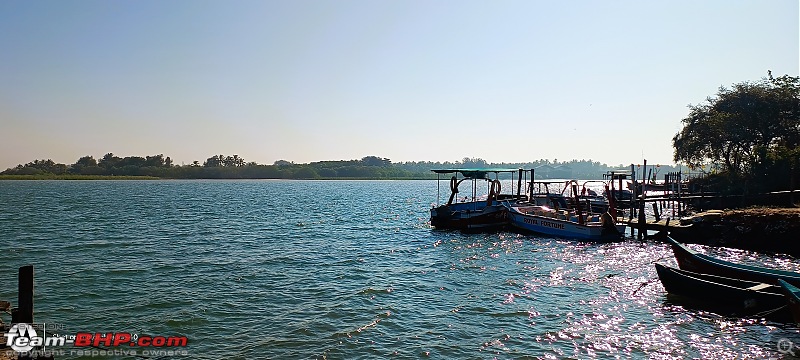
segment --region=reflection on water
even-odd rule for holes
[[[29,262],[36,265],[36,320],[64,324],[72,331],[120,331],[189,337],[191,358],[381,358],[395,355],[406,358],[702,358],[707,359],[780,357],[778,344],[800,343],[797,326],[756,319],[726,318],[707,311],[689,310],[667,297],[655,274],[654,261],[675,267],[671,251],[664,243],[629,241],[612,244],[594,244],[511,233],[473,234],[433,230],[427,225],[429,204],[435,200],[435,181],[222,181],[62,182],[0,182],[0,241],[5,249],[0,264],[0,299],[16,300],[16,268]],[[751,252],[692,246],[709,254],[733,261],[800,270],[800,261],[784,256],[767,256]]]

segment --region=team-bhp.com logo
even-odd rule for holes
[[[28,352],[37,346],[46,346],[44,338],[38,336],[36,331],[33,326],[23,323],[19,323],[12,325],[6,335],[7,340],[6,345],[11,347],[14,350],[20,352]],[[63,337],[60,345],[64,345]]]
[[[141,336],[134,334],[121,332],[115,333],[97,333],[79,332],[74,335],[39,336],[33,325],[23,323],[13,324],[6,334],[6,345],[16,352],[31,352],[34,348],[45,347],[53,347],[71,345],[75,347],[117,347],[121,346],[142,347],[187,347],[188,339],[184,336]]]

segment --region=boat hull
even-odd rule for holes
[[[669,237],[666,239],[670,244],[680,269],[695,272],[753,281],[761,282],[776,285],[778,279],[782,279],[793,285],[800,286],[800,273],[733,263],[711,257],[697,252],[680,243]]]
[[[786,305],[786,299],[779,287],[774,285],[693,272],[667,267],[659,264],[655,264],[659,279],[668,293],[686,298],[710,308],[726,313],[747,314],[751,315],[770,310],[775,310]]]
[[[485,201],[478,202],[462,203],[441,206],[431,209],[431,226],[438,229],[465,230],[483,230],[496,229],[507,225],[507,209],[498,203],[487,206]]]
[[[532,214],[526,214],[521,212],[515,208],[511,208],[508,212],[508,216],[510,225],[523,230],[553,236],[591,241],[595,241],[606,242],[620,240],[625,229],[625,225],[617,224],[610,228],[602,225],[598,222],[584,225],[568,220]]]
[[[787,299],[787,305],[792,315],[793,319],[796,323],[800,323],[800,288],[794,286],[783,280],[779,279],[778,283],[782,288]]]

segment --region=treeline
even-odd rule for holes
[[[61,175],[132,176],[145,176],[176,179],[435,179],[436,175],[429,170],[434,169],[461,168],[512,168],[537,169],[536,178],[563,178],[600,179],[606,171],[617,168],[629,168],[621,165],[613,167],[590,160],[573,160],[562,162],[543,159],[526,163],[507,163],[493,164],[479,158],[464,158],[460,161],[448,162],[430,162],[426,161],[394,163],[388,158],[367,156],[357,160],[323,161],[304,164],[297,164],[284,160],[279,160],[270,165],[248,162],[237,155],[214,155],[202,163],[196,161],[187,165],[175,165],[170,157],[161,154],[142,157],[138,156],[118,157],[111,152],[99,159],[89,156],[82,157],[71,165],[56,163],[51,160],[37,160],[5,170],[0,175],[30,175],[34,176]]]

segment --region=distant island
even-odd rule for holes
[[[164,155],[119,157],[110,152],[98,160],[89,155],[82,157],[72,164],[59,164],[49,159],[37,160],[8,169],[0,173],[0,179],[227,179],[436,179],[436,175],[429,170],[434,169],[459,168],[509,168],[536,169],[536,179],[602,179],[602,175],[610,170],[630,168],[630,164],[613,166],[590,160],[577,160],[563,161],[542,159],[526,163],[488,163],[480,158],[464,158],[460,161],[448,162],[431,162],[427,161],[394,163],[386,157],[367,156],[357,160],[324,161],[299,164],[284,160],[279,160],[270,165],[249,162],[237,155],[213,155],[201,163],[197,161],[187,165],[175,165],[169,156]],[[673,166],[659,165],[655,171],[664,173],[679,170]]]

